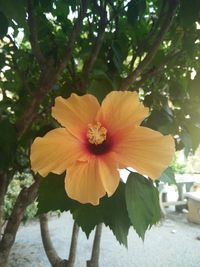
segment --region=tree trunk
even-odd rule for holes
[[[6,177],[5,173],[1,172],[0,173],[0,241],[3,233],[2,232],[2,227],[4,219],[4,199],[6,192],[7,184]]]
[[[99,267],[99,263],[100,247],[100,242],[102,231],[103,223],[100,223],[96,228],[94,240],[93,244],[92,253],[91,259],[88,261],[87,262],[87,267]]]
[[[13,245],[15,240],[16,234],[25,211],[28,205],[32,203],[35,199],[37,195],[40,182],[40,181],[39,177],[29,188],[23,188],[20,193],[17,199],[11,215],[5,228],[4,234],[1,241],[0,242],[0,267],[4,267],[7,266],[9,254],[12,246]]]

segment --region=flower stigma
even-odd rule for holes
[[[88,138],[89,143],[96,145],[102,144],[106,139],[107,129],[105,127],[101,126],[101,124],[102,123],[98,122],[94,124],[88,124],[87,138]]]

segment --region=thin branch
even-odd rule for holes
[[[46,95],[50,90],[54,84],[58,81],[59,77],[67,65],[67,64],[71,57],[73,49],[75,45],[75,42],[79,33],[80,33],[82,22],[86,14],[88,1],[86,0],[82,0],[82,8],[79,14],[79,16],[72,31],[70,35],[70,38],[68,44],[66,48],[66,52],[62,60],[57,68],[54,67],[53,63],[49,59],[45,65],[45,69],[42,70],[38,84],[36,92],[32,95],[32,100],[28,108],[24,113],[20,120],[17,122],[16,126],[17,130],[18,138],[21,138],[22,136],[30,126],[33,122],[36,117],[38,107],[43,100]]]
[[[42,240],[43,246],[46,254],[49,261],[52,266],[57,266],[62,260],[58,255],[54,247],[53,247],[49,232],[48,221],[48,219],[47,214],[42,214],[40,217],[40,228]]]
[[[33,0],[28,0],[28,9],[27,7],[28,15],[28,22],[30,33],[30,40],[31,46],[33,53],[39,64],[42,69],[43,67],[44,69],[46,60],[40,49],[38,41],[37,26],[35,14],[34,5]]]
[[[30,87],[28,83],[27,79],[29,76],[27,72],[28,71],[22,70],[23,69],[19,68],[19,65],[14,55],[12,57],[13,67],[15,71],[16,71],[20,78],[24,88],[26,88],[26,89],[29,93],[31,92]],[[14,54],[16,54],[19,50],[19,49],[15,42],[15,41],[11,35],[7,34],[7,38],[9,38],[11,45],[12,43]]]
[[[5,173],[4,172],[0,172],[0,239],[1,241],[2,231],[4,216],[4,200],[6,192],[7,186],[7,177]]]
[[[152,41],[154,37],[155,39],[156,37],[156,33],[157,33],[159,29],[160,31],[160,25],[161,27],[162,23],[166,16],[167,6],[167,1],[162,1],[161,5],[160,12],[159,16],[156,21],[154,19],[151,29],[142,42],[142,43],[138,49],[140,53],[141,53],[144,48],[148,43],[151,37]]]
[[[179,2],[178,0],[170,0],[169,3],[169,8],[165,18],[159,32],[158,33],[157,37],[154,42],[151,48],[145,57],[138,66],[132,73],[128,75],[128,77],[123,80],[121,86],[121,90],[128,90],[129,88],[136,80],[141,74],[144,70],[149,64],[152,60],[156,54],[159,47],[162,42],[165,35],[169,29],[174,18]]]
[[[5,36],[11,41],[9,42],[13,45],[15,53],[17,50],[18,52],[18,48],[12,36],[8,34]]]
[[[72,57],[69,64],[67,65],[67,69],[70,75],[72,82],[74,90],[76,90],[80,87],[77,85],[77,78],[78,80],[76,69],[75,63],[73,57]]]
[[[55,69],[51,63],[52,62],[48,62],[46,66],[46,70],[43,70],[40,75],[40,78],[38,82],[38,87],[37,85],[38,90],[35,91],[31,98],[32,100],[28,107],[25,111],[20,119],[16,124],[17,134],[19,140],[22,136],[27,130],[33,122],[37,115],[37,110],[40,104],[43,100],[46,95],[50,90],[52,87],[56,82],[57,78],[56,74]]]
[[[136,49],[136,50],[133,56],[132,57],[130,64],[130,66],[129,70],[132,71],[133,69],[134,64],[137,58],[138,57],[140,56],[141,57],[144,52],[145,47],[146,47],[149,42],[150,38],[153,40],[153,38],[157,38],[155,36],[156,32],[160,29],[160,25],[162,25],[162,22],[166,15],[165,13],[166,11],[167,2],[165,1],[163,1],[161,5],[160,14],[157,20],[155,24],[154,22],[151,29],[142,42],[140,42],[140,43]],[[133,48],[134,50],[134,47]]]
[[[68,44],[66,48],[66,51],[63,57],[62,61],[61,61],[57,71],[57,75],[59,75],[65,68],[68,62],[71,57],[72,53],[77,37],[80,32],[83,20],[86,15],[88,3],[88,0],[82,0],[82,7],[79,13],[79,16],[74,26],[71,35],[70,33],[70,38]]]
[[[179,50],[178,50],[165,58],[162,63],[157,66],[154,66],[148,70],[148,71],[143,74],[140,80],[135,82],[132,87],[130,87],[132,91],[134,91],[138,89],[150,78],[163,70],[164,68],[168,63],[179,55],[180,55],[181,51]]]
[[[102,45],[104,37],[105,30],[107,23],[107,17],[106,6],[104,7],[102,7],[100,12],[101,16],[101,18],[99,22],[99,27],[97,37],[93,48],[91,51],[90,55],[88,59],[85,63],[83,67],[82,73],[85,80],[85,77],[89,77],[88,76],[94,64],[95,63]]]
[[[94,238],[92,252],[91,258],[88,262],[87,260],[87,267],[99,267],[99,263],[100,247],[100,243],[102,231],[103,223],[100,223],[100,224],[96,226],[95,236]]]
[[[135,61],[139,54],[139,51],[136,51],[132,56],[132,58],[130,62],[130,69],[129,67],[130,71],[132,71]]]
[[[90,54],[83,67],[82,72],[82,77],[84,77],[84,86],[82,83],[81,88],[83,91],[87,85],[89,73],[90,73],[96,61],[101,48],[103,43],[105,31],[106,26],[108,21],[107,20],[106,1],[105,1],[104,5],[101,1],[101,6],[99,6],[95,1],[95,4],[98,10],[99,10],[100,18],[98,27],[98,31],[96,39],[93,47]]]
[[[76,256],[76,252],[78,240],[79,230],[79,226],[75,223],[77,222],[74,222],[72,234],[71,243],[69,255],[69,259],[68,259],[66,267],[74,267]]]
[[[92,49],[88,59],[85,63],[83,67],[83,72],[82,70],[83,77],[88,76],[88,75],[93,67],[94,63],[95,63],[103,43],[105,30],[107,18],[105,14],[104,14],[103,18],[102,16],[99,24],[99,28],[97,37],[94,45]]]
[[[78,242],[79,227],[75,222],[74,224],[72,234],[70,250],[69,254],[69,258],[68,260],[62,259],[59,257],[52,243],[49,231],[48,222],[48,218],[47,214],[42,214],[40,217],[40,227],[43,245],[45,252],[49,261],[52,266],[57,267],[74,267],[76,255],[77,242]]]
[[[18,196],[11,215],[8,220],[2,239],[0,242],[0,266],[6,266],[10,249],[12,246],[15,240],[16,234],[25,211],[26,207],[35,200],[38,190],[40,182],[40,178],[37,178],[33,184],[29,187],[27,188],[23,188]]]
[[[89,15],[87,16],[88,28],[89,36],[93,36],[93,26],[91,22],[90,23],[90,19]]]

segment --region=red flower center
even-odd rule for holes
[[[112,140],[110,137],[106,128],[102,126],[100,122],[97,122],[93,124],[89,124],[88,127],[86,135],[87,139],[86,140],[86,147],[89,152],[90,153],[94,155],[99,155],[107,153],[111,150],[112,144]]]
[[[108,137],[108,134],[106,140],[102,143],[98,145],[94,144],[92,144],[89,142],[87,142],[86,146],[90,153],[94,154],[95,155],[101,155],[107,153],[111,150],[112,146],[112,142],[111,138]]]

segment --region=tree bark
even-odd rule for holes
[[[96,228],[94,240],[93,244],[92,253],[91,259],[88,261],[87,262],[87,267],[99,267],[99,263],[100,247],[100,243],[102,231],[103,223],[100,223]]]
[[[72,234],[71,243],[69,255],[69,259],[68,259],[66,267],[74,267],[76,256],[76,252],[78,240],[79,230],[79,226],[74,222]]]
[[[71,33],[70,32],[70,37],[65,49],[66,52],[63,57],[59,64],[55,67],[51,59],[46,60],[46,65],[44,69],[42,69],[38,83],[37,89],[35,93],[32,97],[32,101],[16,125],[18,138],[20,139],[32,124],[35,118],[36,118],[38,106],[40,105],[47,94],[48,94],[52,87],[58,80],[60,76],[66,67],[71,57],[75,44],[77,38],[81,30],[82,23],[87,11],[88,1],[86,0],[82,0],[82,7],[76,22]],[[34,27],[36,25],[30,22],[29,25],[30,27]],[[35,28],[30,30],[35,32]],[[33,41],[31,38],[31,42],[33,46]],[[36,39],[36,35],[35,36]]]
[[[163,40],[171,25],[174,18],[179,4],[179,0],[171,0],[169,1],[168,2],[169,6],[168,11],[165,18],[163,22],[152,46],[144,58],[133,72],[130,73],[126,78],[122,80],[121,88],[119,89],[124,90],[128,90],[131,85],[136,82],[136,80],[151,62],[154,57],[156,54]]]
[[[76,250],[78,241],[79,227],[75,222],[74,224],[72,234],[70,250],[69,254],[69,258],[68,260],[64,259],[61,259],[58,255],[54,247],[53,248],[52,239],[51,241],[48,225],[48,218],[46,214],[44,214],[40,216],[40,225],[42,240],[45,252],[50,263],[53,267],[74,267],[76,256]]]
[[[29,204],[31,204],[35,199],[37,195],[40,179],[38,178],[31,186],[27,188],[23,188],[19,195],[17,199],[11,215],[9,219],[5,228],[4,234],[1,241],[0,242],[0,267],[4,267],[7,266],[9,254],[11,248],[14,243],[17,231],[24,214],[25,210]]]
[[[2,228],[4,217],[4,200],[6,192],[7,184],[6,178],[6,174],[4,172],[0,172],[0,241],[3,233],[2,232]]]
[[[40,78],[38,82],[38,89],[32,96],[32,100],[27,109],[24,113],[20,119],[16,124],[17,134],[18,140],[25,134],[32,124],[37,115],[37,111],[38,107],[43,100],[46,95],[50,90],[54,84],[58,81],[59,77],[65,68],[71,56],[77,38],[80,32],[83,20],[86,14],[88,2],[87,0],[81,0],[82,7],[78,18],[70,35],[69,41],[66,47],[66,52],[59,65],[55,69],[54,63],[49,59],[46,64],[44,69],[42,67]],[[9,219],[2,238],[0,242],[0,267],[5,267],[7,263],[10,250],[14,242],[17,231],[24,214],[26,207],[35,200],[38,191],[39,185],[39,179],[28,188],[24,188],[20,193],[17,199],[12,213]],[[33,20],[34,18],[33,6],[30,4],[33,1],[29,0],[29,27],[35,27],[32,30],[32,36],[31,43],[35,45],[35,40],[37,40],[37,33],[35,29],[36,25]],[[37,58],[42,56],[38,54],[38,47],[32,47],[33,52]],[[4,199],[3,194],[1,194],[2,199]]]
[[[46,254],[49,261],[52,266],[57,267],[62,266],[62,260],[58,255],[54,247],[53,246],[50,236],[49,231],[48,223],[48,219],[47,214],[42,214],[40,217],[40,227],[42,240],[44,249]]]

